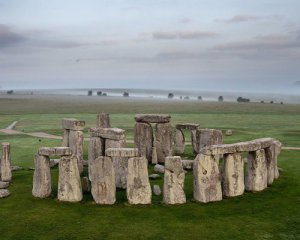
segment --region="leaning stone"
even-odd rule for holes
[[[0,181],[0,189],[4,189],[9,187],[9,182]]]
[[[154,172],[163,173],[165,172],[165,167],[163,165],[157,164],[154,166]]]
[[[155,127],[155,136],[154,147],[156,147],[157,154],[157,158],[159,163],[164,163],[166,157],[171,156],[172,156],[173,135],[173,131],[172,127],[170,123],[157,123]]]
[[[116,140],[123,140],[126,138],[125,134],[125,130],[118,128],[90,128],[90,133],[91,137],[99,137],[107,139]]]
[[[48,156],[68,156],[72,154],[72,152],[70,148],[68,147],[43,147],[39,149],[38,153],[39,155]]]
[[[136,148],[109,148],[105,150],[105,155],[111,157],[137,157],[138,155],[138,149]]]
[[[58,189],[58,200],[60,201],[73,202],[77,202],[81,201],[83,196],[82,194],[82,190],[79,170],[77,162],[78,161],[76,156],[63,156],[60,161],[59,164],[59,168]]]
[[[4,198],[9,196],[10,194],[9,190],[5,189],[0,189],[0,198]]]
[[[89,178],[91,181],[91,167],[93,163],[93,161],[97,158],[101,156],[104,156],[105,148],[105,140],[98,137],[91,137],[90,139],[88,153],[88,164]]]
[[[158,163],[157,154],[156,147],[153,147],[152,150],[152,164],[157,164]]]
[[[108,113],[103,112],[97,115],[97,127],[104,128],[108,128],[112,127],[110,125],[110,118]]]
[[[69,118],[67,119],[63,119],[63,128],[69,130],[79,131],[83,131],[85,127],[85,121],[81,121],[73,118]]]
[[[173,156],[175,157],[167,157],[165,163],[164,185],[163,186],[163,202],[166,204],[182,204],[186,202],[186,198],[185,193],[183,188],[184,188],[185,173],[182,167],[181,158],[177,156]]]
[[[197,130],[200,126],[199,124],[189,123],[185,123],[181,124],[177,124],[176,126],[176,129],[181,130],[188,130],[192,131],[193,130]]]
[[[170,122],[171,117],[170,115],[162,114],[137,114],[135,117],[135,121],[138,122],[155,123],[166,123]]]
[[[193,168],[194,160],[182,160],[181,163],[182,161],[182,165],[183,169],[188,170],[192,170]]]
[[[136,122],[135,124],[134,131],[134,144],[137,149],[138,147],[139,155],[140,157],[145,156],[150,163],[152,161],[153,149],[153,130],[151,125],[147,123]]]
[[[84,139],[83,132],[81,131],[75,131],[71,130],[69,134],[69,146],[73,155],[77,157],[78,161],[79,172],[82,173],[83,169],[83,143]]]
[[[126,191],[127,197],[129,204],[151,204],[151,200],[152,194],[151,187],[149,182],[148,173],[148,162],[146,158],[144,157],[135,157],[129,159],[128,162],[127,186]]]
[[[52,191],[51,186],[51,181],[50,164],[50,160],[48,156],[44,156],[36,154],[34,159],[35,165],[35,169],[33,177],[33,182],[32,195],[35,197],[42,198],[46,198],[50,196]]]
[[[150,177],[149,178],[154,180],[160,178],[160,175],[158,174],[152,174],[148,176]]]
[[[222,199],[221,178],[217,161],[213,156],[209,156],[201,154],[198,154],[195,160],[194,165],[193,173],[194,177],[194,191],[193,195],[195,200],[201,202],[207,203],[208,202],[219,201],[223,200]]]
[[[110,157],[98,157],[93,163],[91,170],[91,186],[92,184],[91,190],[93,198],[97,204],[114,204],[116,200],[116,192],[115,173],[112,158]]]
[[[180,155],[182,155],[184,153],[185,145],[185,139],[184,135],[182,131],[178,129],[176,129],[175,132],[175,136],[174,140],[175,144],[175,154]]]
[[[153,185],[153,191],[154,195],[158,196],[162,194],[162,193],[161,189],[159,185]]]
[[[90,185],[88,177],[83,177],[82,180],[82,188],[84,193],[86,193],[90,192]]]
[[[254,191],[252,192],[264,190],[267,186],[267,165],[266,160],[265,153],[263,149],[257,151],[253,152],[249,152],[248,159],[247,169],[246,182],[245,180],[246,186],[246,190],[249,191]]]
[[[0,167],[1,173],[0,171],[1,180],[6,182],[10,182],[12,180],[11,163],[10,146],[10,144],[8,143],[2,143],[2,157],[0,161]]]
[[[223,195],[228,197],[232,197],[242,195],[244,192],[245,187],[244,180],[244,163],[242,158],[240,154],[238,153],[234,153],[236,154],[228,154],[224,156],[223,175],[223,182],[222,180],[223,188]]]

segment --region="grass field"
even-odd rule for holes
[[[24,170],[13,173],[13,181],[9,189],[12,194],[9,198],[0,200],[0,239],[192,239],[300,239],[300,151],[283,150],[279,158],[279,167],[283,169],[280,177],[271,187],[260,193],[246,193],[242,196],[228,199],[215,203],[204,204],[194,202],[192,198],[192,172],[187,173],[185,184],[185,190],[187,197],[187,204],[179,206],[167,206],[162,203],[162,196],[153,196],[153,204],[149,206],[129,206],[126,202],[125,191],[117,190],[117,204],[113,206],[101,206],[94,204],[90,194],[86,194],[82,203],[71,204],[58,202],[56,198],[57,182],[57,169],[52,169],[53,195],[48,199],[40,200],[32,197],[31,192],[33,170]],[[0,128],[4,128],[14,121],[19,121],[16,129],[26,132],[41,131],[58,135],[62,135],[61,120],[66,117],[74,117],[87,121],[87,127],[95,126],[97,112],[106,111],[110,113],[112,125],[126,129],[128,139],[133,139],[134,113],[169,113],[172,117],[172,124],[187,122],[199,123],[203,128],[233,129],[234,135],[224,139],[228,143],[268,136],[278,138],[286,146],[300,146],[300,105],[213,103],[190,101],[135,101],[131,99],[109,99],[100,100],[96,98],[80,97],[65,97],[19,96],[8,98],[0,97]],[[26,168],[33,165],[33,157],[39,147],[62,145],[59,140],[40,139],[23,135],[10,135],[0,134],[0,142],[7,141],[12,144],[12,155],[13,163]],[[163,179],[151,180],[151,185],[156,184],[163,185]],[[191,147],[187,146],[185,156],[192,158]],[[85,160],[87,157],[87,143],[85,143]],[[153,172],[150,166],[149,173]]]

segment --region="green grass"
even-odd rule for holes
[[[32,197],[31,193],[33,172],[27,169],[13,173],[13,181],[9,189],[13,195],[0,201],[0,239],[184,239],[300,239],[300,163],[299,159],[300,151],[291,151],[283,150],[279,158],[279,167],[283,169],[280,178],[274,182],[272,186],[259,193],[246,193],[242,196],[233,198],[227,198],[220,202],[204,204],[194,202],[192,198],[192,172],[186,174],[185,189],[188,203],[178,206],[169,206],[162,204],[162,196],[152,196],[153,204],[148,206],[131,206],[127,204],[125,191],[117,190],[117,203],[112,206],[95,205],[90,194],[85,194],[82,203],[62,203],[57,201],[57,184],[58,168],[52,169],[52,179],[53,195],[47,199],[37,199]],[[167,101],[163,104],[149,103],[149,109],[144,106],[144,112],[160,112],[165,109],[170,109],[173,124],[181,122],[193,122],[200,123],[202,127],[222,129],[233,129],[235,134],[231,137],[226,137],[225,142],[234,142],[268,136],[279,138],[285,144],[291,146],[300,146],[300,106],[286,105],[284,109],[281,105],[269,105],[271,109],[262,109],[268,105],[258,106],[254,105],[224,103],[220,105],[213,103],[199,106],[186,102],[182,109],[177,108]],[[15,120],[19,121],[17,128],[26,132],[41,131],[56,134],[62,134],[61,125],[61,119],[65,117],[75,117],[87,121],[88,128],[95,125],[96,113],[102,111],[93,109],[97,103],[89,102],[91,109],[83,102],[75,106],[68,102],[63,104],[61,109],[54,112],[56,105],[48,102],[41,102],[47,106],[47,111],[27,105],[33,101],[24,101],[22,111],[19,105],[10,104],[9,112],[3,113],[1,107],[0,126],[5,127]],[[60,146],[62,141],[54,140],[40,139],[23,135],[10,135],[0,134],[0,142],[9,141],[12,145],[12,159],[14,164],[27,168],[33,165],[33,157],[39,147],[44,146]],[[128,137],[132,139],[132,132],[134,123],[133,116],[136,111],[140,111],[141,103],[124,103],[128,104],[127,112],[122,111],[116,112],[119,107],[114,101],[108,106],[101,102],[105,109],[112,108],[111,121],[113,126],[125,128],[128,132]],[[185,156],[192,159],[191,146],[187,146]],[[163,179],[151,180],[151,185],[158,184],[162,187]],[[85,159],[87,159],[87,143],[85,143]],[[154,170],[150,166],[149,174]],[[71,107],[66,110],[68,103]],[[0,106],[4,103],[0,99]],[[86,168],[84,174],[88,174]]]

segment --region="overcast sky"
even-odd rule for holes
[[[300,0],[134,0],[133,0],[0,0],[0,85],[3,89],[28,88],[63,88],[98,87],[172,89],[265,91],[298,93],[300,77]]]

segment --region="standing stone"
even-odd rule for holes
[[[62,146],[64,147],[68,147],[69,145],[69,134],[70,130],[66,129],[64,129],[63,138]]]
[[[222,199],[221,178],[217,161],[214,156],[205,155],[201,154],[198,154],[195,160],[194,165],[193,171],[194,179],[194,199],[197,201],[204,202],[204,203],[216,201],[221,201]]]
[[[63,156],[60,161],[59,164],[59,169],[58,190],[58,200],[60,201],[73,202],[78,202],[82,200],[82,189],[81,184],[80,175],[77,162],[77,157],[73,155],[74,156]]]
[[[104,156],[104,151],[105,145],[104,147],[105,141],[105,140],[98,137],[91,137],[90,139],[88,153],[88,164],[89,178],[91,181],[91,167],[93,163],[93,161],[97,158],[101,156]]]
[[[173,132],[172,127],[170,123],[157,123],[155,127],[155,138],[154,145],[156,148],[157,154],[157,158],[159,163],[163,163],[165,162],[165,158],[169,156],[172,156],[172,150],[173,136]]]
[[[180,155],[184,154],[185,144],[185,139],[184,135],[182,131],[178,129],[176,129],[175,134],[175,154]]]
[[[83,132],[81,131],[76,131],[70,130],[69,135],[69,146],[71,150],[73,155],[77,157],[78,161],[78,167],[81,174],[83,170],[83,143],[84,139]]]
[[[11,165],[10,145],[9,143],[8,143],[2,143],[2,157],[0,165],[1,173],[1,180],[4,181],[9,182],[12,180]]]
[[[275,148],[273,145],[269,147],[264,149],[265,153],[267,168],[267,184],[270,185],[272,184],[275,178]]]
[[[181,204],[186,203],[186,198],[184,190],[184,187],[185,173],[182,166],[181,159],[178,155],[173,157],[167,157],[165,161],[165,172],[164,176],[163,195],[163,202],[166,204]]]
[[[157,154],[156,147],[153,147],[152,150],[152,164],[157,164],[158,163]]]
[[[112,159],[111,157],[103,157],[103,156],[95,159],[92,164],[91,171],[91,191],[93,198],[97,204],[114,204],[116,200],[116,191],[115,176],[115,172]]]
[[[48,156],[44,156],[36,154],[34,159],[35,165],[35,169],[33,177],[33,182],[32,195],[35,197],[42,198],[46,198],[50,196],[52,191],[51,186],[51,181],[50,164],[50,160]]]
[[[115,170],[116,183],[116,187],[119,188],[125,189],[127,180],[126,181],[127,172],[128,158],[126,157],[112,157],[113,162]],[[106,139],[105,144],[105,149],[112,148],[125,148],[126,146],[126,141],[124,140],[116,140]]]
[[[152,194],[151,187],[149,181],[148,174],[148,170],[147,165],[148,167],[147,159],[144,157],[135,157],[129,159],[128,162],[127,186],[126,190],[128,202],[131,204],[151,204],[151,200]]]
[[[109,128],[111,127],[110,124],[110,118],[108,113],[103,112],[97,115],[97,127],[105,128]]]
[[[199,148],[199,144],[200,132],[196,130],[191,130],[191,140],[193,152],[194,154],[198,154],[200,150]]]
[[[214,129],[199,129],[197,135],[199,143],[199,145],[198,150],[200,151],[201,149],[211,145],[215,145],[222,144],[223,142],[223,136],[221,131]]]
[[[252,152],[249,152],[247,165],[246,186],[246,190],[249,191],[260,191],[266,188],[267,188],[267,166],[266,162],[265,151],[263,149]]]
[[[228,154],[224,156],[223,177],[223,195],[228,197],[232,197],[242,195],[244,192],[245,187],[244,180],[244,162],[240,154],[236,153],[237,154]]]
[[[281,148],[281,143],[280,145],[276,144],[274,146],[275,151],[274,149],[274,158],[275,166],[274,179],[278,179],[279,177],[279,172],[277,163],[278,161],[278,155],[280,154]]]
[[[134,134],[134,139],[135,147],[138,148],[140,158],[141,157],[146,157],[149,163],[150,162],[152,161],[152,155],[153,137],[153,133],[152,126],[148,123],[137,122],[135,123]]]

